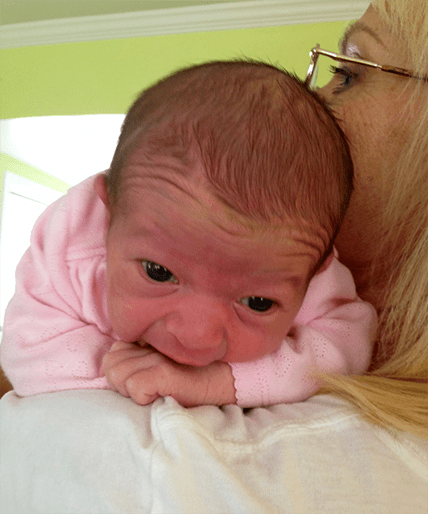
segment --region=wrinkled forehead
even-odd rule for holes
[[[186,236],[184,229],[191,227],[191,233],[194,237],[209,238],[230,245],[235,241],[237,245],[249,241],[265,242],[269,244],[282,242],[288,245],[292,245],[313,254],[315,262],[319,259],[329,245],[329,236],[322,227],[300,219],[279,219],[269,222],[255,218],[251,219],[238,213],[218,199],[213,193],[202,169],[187,170],[166,165],[165,159],[161,166],[159,162],[152,166],[137,170],[129,169],[123,180],[121,196],[121,209],[122,217],[135,225],[145,222],[145,217],[150,217],[160,227],[165,228],[173,224],[177,233],[183,232],[183,236]]]
[[[200,205],[201,210],[209,199],[207,182],[201,165],[171,156],[161,155],[151,155],[138,151],[133,154],[121,174],[120,205],[122,213],[126,214],[133,211],[143,203],[149,202],[155,206],[162,206],[170,203],[180,208],[190,207],[194,204]]]

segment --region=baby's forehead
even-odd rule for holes
[[[280,218],[269,221],[240,214],[231,206],[217,198],[201,169],[192,169],[187,174],[179,173],[164,166],[155,166],[150,169],[139,170],[128,174],[123,182],[121,208],[123,217],[133,224],[146,223],[145,213],[150,215],[151,220],[159,226],[167,228],[174,225],[179,233],[182,226],[192,226],[193,230],[187,237],[197,238],[206,233],[215,241],[252,241],[293,240],[318,248],[322,253],[329,239],[320,227],[300,219]]]
[[[155,199],[158,204],[173,202],[177,205],[187,206],[192,201],[201,203],[201,198],[210,197],[208,183],[202,166],[183,162],[169,156],[158,155],[148,157],[141,157],[134,155],[121,175],[119,200],[123,208],[128,212],[141,202],[147,202]]]

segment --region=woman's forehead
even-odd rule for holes
[[[367,57],[376,61],[381,60],[378,64],[406,67],[408,64],[408,52],[404,41],[392,33],[389,26],[380,16],[374,7],[370,6],[359,20],[348,27],[341,40],[341,51],[346,54],[350,43],[354,40],[358,43],[364,44],[363,50],[369,49],[374,49],[374,55],[367,55]]]

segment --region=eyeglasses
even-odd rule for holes
[[[339,62],[347,62],[378,69],[384,72],[421,80],[428,81],[428,76],[417,76],[412,71],[402,68],[386,65],[382,65],[361,59],[351,57],[341,54],[335,53],[321,49],[319,43],[310,52],[310,62],[307,73],[305,84],[311,89],[315,90],[318,72],[318,60],[320,55],[328,57]]]

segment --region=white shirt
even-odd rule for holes
[[[170,398],[161,398],[149,406],[141,407],[111,390],[72,390],[20,398],[11,392],[0,401],[0,449],[1,455],[0,498],[1,511],[7,514],[223,514],[227,513],[246,514],[428,514],[428,443],[408,434],[389,433],[366,423],[345,402],[326,395],[318,396],[301,403],[243,410],[239,406],[183,408]]]

